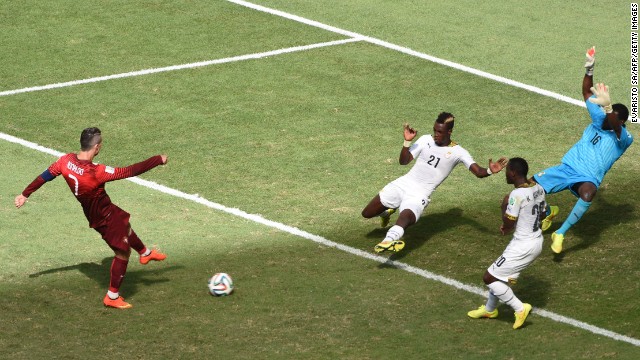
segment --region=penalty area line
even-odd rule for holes
[[[32,92],[73,86],[110,80],[139,76],[179,70],[195,68],[240,61],[259,59],[284,54],[297,52],[361,41],[361,38],[351,37],[351,38],[321,43],[285,48],[264,52],[237,56],[213,60],[156,68],[147,69],[136,71],[71,81],[51,84],[4,91],[0,92],[0,97],[14,95],[22,93]]]
[[[396,261],[355,248],[329,240],[321,236],[313,234],[295,227],[273,221],[256,214],[251,214],[237,208],[232,208],[210,201],[196,194],[190,194],[147,180],[137,177],[126,179],[134,183],[169,195],[200,204],[204,206],[252,221],[317,243],[325,246],[335,248],[347,253],[380,263],[389,265],[401,270],[474,294],[486,297],[487,290],[473,285],[469,285],[402,262]],[[623,335],[539,308],[534,308],[533,313],[540,316],[616,340],[626,342],[636,346],[640,346],[640,340]],[[0,139],[55,156],[62,157],[63,153],[11,135],[0,132]]]

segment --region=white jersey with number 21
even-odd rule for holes
[[[410,192],[422,194],[427,197],[446,179],[457,164],[462,163],[468,168],[475,162],[467,150],[453,142],[448,146],[438,146],[431,135],[422,135],[416,142],[412,144],[409,150],[413,156],[415,163],[411,170],[405,175],[392,182]]]

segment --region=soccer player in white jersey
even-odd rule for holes
[[[576,223],[577,223],[590,206],[605,175],[613,165],[633,142],[633,137],[627,130],[625,124],[630,113],[624,104],[612,104],[607,86],[600,84],[593,85],[593,72],[595,61],[595,46],[587,51],[585,67],[586,71],[582,84],[582,91],[586,106],[592,121],[585,129],[580,140],[566,153],[562,159],[561,164],[547,169],[534,175],[534,179],[544,188],[547,195],[569,189],[578,199],[572,210],[560,228],[551,235],[552,243],[551,248],[554,253],[561,253],[565,233]],[[558,207],[550,206],[542,225],[543,231],[548,229],[551,225],[552,219],[558,214]]]
[[[521,271],[528,267],[541,253],[543,241],[541,222],[545,216],[545,191],[540,185],[533,181],[527,181],[528,164],[523,158],[511,158],[508,163],[505,171],[507,183],[514,185],[515,189],[505,197],[502,204],[503,222],[500,230],[503,235],[508,234],[515,229],[512,239],[502,254],[485,272],[483,280],[489,289],[489,294],[486,304],[481,306],[476,310],[468,311],[468,316],[475,319],[484,318],[496,318],[498,314],[497,305],[500,300],[513,308],[515,312],[515,321],[512,329],[517,329],[522,326],[532,308],[531,304],[523,303],[517,298],[509,285],[515,283]]]
[[[404,143],[399,158],[399,163],[405,166],[416,158],[416,163],[407,174],[386,185],[369,203],[362,211],[362,216],[366,218],[381,217],[382,227],[386,227],[391,214],[398,210],[399,214],[397,221],[388,231],[384,240],[375,246],[374,251],[379,252],[389,251],[396,252],[404,248],[405,243],[401,239],[406,228],[414,224],[419,218],[430,201],[430,195],[449,175],[457,164],[462,163],[478,178],[487,177],[502,170],[508,161],[503,157],[496,162],[489,159],[489,168],[484,168],[479,166],[465,149],[451,140],[451,135],[454,125],[454,117],[451,113],[443,112],[438,115],[433,128],[433,136],[429,135],[422,136],[412,145],[411,141],[417,136],[417,131],[405,123],[404,130]]]

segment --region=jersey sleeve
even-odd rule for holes
[[[588,99],[593,98],[597,98],[593,95],[585,101],[587,109],[594,125],[599,129],[601,129],[603,124],[606,117],[606,112],[598,105],[593,103]]]
[[[96,167],[96,178],[101,182],[108,182],[117,180],[136,176],[148,171],[157,166],[162,164],[162,159],[160,155],[157,155],[146,160],[126,167],[117,168],[106,166],[101,164]]]
[[[22,195],[28,198],[32,193],[36,191],[41,187],[47,182],[53,180],[56,176],[60,175],[60,159],[54,163],[47,168],[42,174],[37,177],[23,190]]]
[[[409,149],[414,159],[416,159],[425,147],[427,147],[429,142],[430,136],[431,135],[422,135],[417,141],[413,143]]]
[[[59,159],[51,165],[49,166],[48,171],[55,177],[61,174],[62,173],[61,166],[62,160],[63,158],[62,157]]]
[[[508,202],[507,207],[505,212],[505,216],[512,220],[516,220],[518,217],[521,206],[522,200],[520,196],[518,196],[517,190],[516,192],[515,190],[510,193]]]
[[[472,156],[470,154],[466,149],[462,148],[461,147],[462,150],[460,156],[460,161],[464,164],[467,169],[469,169],[472,164],[476,163]]]

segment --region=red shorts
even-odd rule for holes
[[[130,227],[129,218],[130,220],[130,214],[116,206],[112,206],[111,211],[106,220],[106,224],[94,229],[100,233],[105,242],[114,250],[118,250],[127,252],[131,248],[127,240],[129,235]]]

